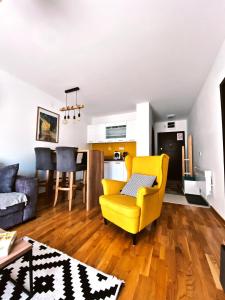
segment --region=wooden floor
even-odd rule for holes
[[[125,300],[169,299],[173,300],[180,299],[208,300],[225,299],[225,295],[219,283],[219,263],[220,245],[225,237],[225,228],[221,221],[215,217],[210,209],[170,204],[164,204],[162,215],[155,228],[141,232],[136,246],[132,246],[129,234],[112,224],[104,225],[99,208],[95,209],[88,213],[84,209],[84,205],[80,202],[75,203],[71,212],[68,211],[68,201],[60,202],[55,209],[42,200],[39,206],[38,217],[34,220],[17,227],[19,236],[27,235],[52,247],[56,248],[81,261],[124,280],[125,284],[121,291],[119,298]]]

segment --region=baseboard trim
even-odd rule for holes
[[[217,219],[219,219],[219,220],[225,228],[225,221],[218,213],[211,205],[210,208],[212,212]]]

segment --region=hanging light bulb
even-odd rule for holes
[[[66,116],[65,115],[62,122],[65,126],[68,122],[66,118]]]
[[[78,117],[78,121],[80,121],[80,110],[79,108]],[[76,92],[76,107],[77,105],[77,90]]]
[[[65,111],[65,112],[63,120],[63,124],[65,125],[69,122],[67,120],[66,109]],[[67,109],[67,93],[66,95],[66,107]]]
[[[73,121],[76,122],[76,116],[75,111],[74,109]]]
[[[75,124],[76,121],[76,113],[74,108],[73,120]],[[78,105],[77,104],[77,90],[75,96],[74,106]]]
[[[78,114],[78,119],[76,120],[80,121],[81,114],[80,113],[80,108]]]

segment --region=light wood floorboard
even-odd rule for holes
[[[66,253],[71,256],[81,261],[126,281],[118,299],[122,300],[164,299],[173,300],[181,299],[206,300],[225,300],[225,295],[219,282],[220,243],[225,239],[225,228],[223,223],[208,209],[190,206],[176,205],[167,203],[163,205],[162,214],[155,227],[143,230],[138,237],[137,245],[133,246],[129,234],[112,224],[104,225],[99,207],[87,213],[78,192],[77,200],[73,204],[72,211],[68,213],[68,201],[60,201],[54,209],[51,201],[45,198],[40,199],[38,214],[36,219],[16,227],[19,236],[28,236]]]

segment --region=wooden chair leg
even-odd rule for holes
[[[86,203],[86,191],[87,179],[86,181],[87,177],[87,173],[85,169],[83,172],[83,203]]]
[[[70,172],[66,173],[68,172],[64,173],[66,174],[66,178],[68,181],[67,185],[68,185],[70,189]],[[67,193],[68,199],[66,200],[70,201],[70,194],[68,190],[68,195]],[[68,174],[68,175],[67,176],[67,174]]]
[[[57,171],[56,176],[56,180],[55,195],[54,206],[55,208],[58,198],[58,194],[59,184],[59,180],[60,172]]]
[[[73,179],[74,175],[73,172],[70,172],[69,175],[69,210],[70,212],[72,208],[72,204],[73,188]]]
[[[46,176],[45,191],[47,195],[49,195],[49,191],[50,183],[49,185],[50,175],[50,171],[48,170],[46,170]]]

